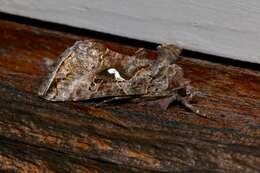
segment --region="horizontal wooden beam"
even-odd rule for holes
[[[183,67],[186,77],[191,80],[193,85],[201,94],[193,105],[206,112],[211,116],[212,120],[199,117],[180,106],[174,104],[166,111],[156,107],[139,106],[132,103],[104,105],[98,108],[89,103],[83,102],[51,102],[38,97],[37,92],[44,79],[48,77],[48,67],[57,60],[58,55],[77,40],[86,39],[86,37],[51,31],[26,25],[0,20],[0,172],[50,172],[54,173],[63,172],[91,173],[102,172],[215,172],[259,172],[260,158],[260,141],[259,137],[260,131],[260,72],[191,58],[182,58],[178,63]],[[121,52],[128,50],[137,50],[116,43],[106,42],[112,48]],[[124,122],[124,128],[116,123],[114,119]]]

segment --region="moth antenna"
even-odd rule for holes
[[[186,100],[180,96],[177,96],[177,100],[183,105],[197,115],[204,118],[211,119],[211,117],[205,113],[200,110],[196,108],[192,105]]]

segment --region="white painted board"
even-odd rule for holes
[[[246,61],[260,63],[260,0],[187,0],[183,1],[179,0],[0,0],[0,11],[43,20],[104,32],[138,39],[160,43],[172,43],[184,48],[188,49]]]

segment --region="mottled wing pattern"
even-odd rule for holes
[[[100,42],[91,40],[77,41],[73,46],[67,49],[60,57],[60,59],[47,81],[42,87],[39,93],[40,96],[52,101],[72,101],[85,100],[93,98],[134,95],[146,94],[146,90],[142,88],[142,83],[148,82],[143,76],[142,79],[133,81],[132,77],[138,74],[141,74],[140,68],[144,68],[150,65],[152,63],[139,52],[133,56],[123,55],[108,49]],[[121,82],[117,81],[113,75],[108,75],[107,70],[111,68],[116,68],[127,80]]]
[[[68,49],[61,55],[60,60],[55,69],[45,84],[45,88],[38,93],[43,97],[49,100],[54,101],[61,101],[74,100],[72,101],[87,99],[91,98],[91,93],[98,89],[98,85],[93,84],[93,79],[95,75],[93,72],[100,66],[101,61],[100,59],[105,49],[102,44],[96,42],[84,41],[84,42],[80,41],[75,43],[72,47]]]
[[[139,96],[141,101],[148,98],[154,98],[156,99],[166,97],[175,98],[183,90],[185,96],[191,92],[191,87],[188,80],[183,77],[183,72],[182,68],[175,64],[180,51],[181,50],[173,45],[163,45],[158,47],[158,57],[154,60],[148,59],[147,54],[144,49],[140,49],[132,56],[118,53],[107,48],[100,42],[92,40],[77,41],[73,46],[65,51],[61,56],[59,62],[39,94],[46,99],[53,101],[71,101],[86,100],[94,98],[111,97]],[[113,72],[113,74],[109,74],[108,72]]]

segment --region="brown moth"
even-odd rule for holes
[[[189,103],[193,98],[196,93],[192,88],[189,81],[183,77],[183,69],[175,63],[182,50],[173,45],[162,45],[157,47],[157,59],[148,59],[147,53],[144,49],[140,49],[133,55],[126,55],[119,53],[107,48],[103,43],[95,40],[77,41],[73,46],[67,49],[60,57],[55,69],[51,74],[49,78],[39,91],[39,95],[44,98],[51,101],[79,101],[100,98],[104,98],[102,103],[109,102],[113,100],[127,99],[131,102],[139,103],[143,105],[158,105],[165,110],[172,102],[177,100],[190,110],[201,116],[207,116],[195,108]]]

